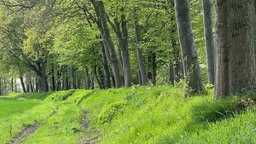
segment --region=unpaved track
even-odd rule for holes
[[[26,128],[11,140],[12,141],[6,144],[19,144],[27,137],[33,133],[40,127],[41,123],[45,121],[54,115],[58,113],[58,107],[57,107],[54,112],[53,112],[46,118],[32,125],[27,126]]]
[[[80,123],[80,124],[82,132],[85,136],[85,137],[89,135],[90,132],[88,130],[89,126],[88,125],[88,119],[87,117],[88,111],[81,110],[83,109],[81,107],[80,109],[80,110],[84,112],[83,113]],[[98,139],[98,134],[97,136],[89,137],[90,138],[81,139],[80,143],[78,144],[93,144],[97,143]]]

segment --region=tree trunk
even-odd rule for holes
[[[195,45],[193,37],[189,11],[189,5],[188,0],[175,0],[175,8],[177,23],[179,37],[182,54],[183,66],[184,71],[185,75],[186,89],[186,94],[185,96],[189,94],[200,93],[205,91],[204,87],[202,83],[199,66],[196,51]]]
[[[11,83],[11,92],[14,92],[14,79],[12,77],[10,81]]]
[[[215,91],[215,98],[217,99],[224,96],[242,93],[243,92],[248,92],[252,90],[252,87],[255,83],[255,55],[254,51],[255,41],[254,43],[255,38],[254,33],[255,15],[254,0],[234,0],[230,1],[222,0],[215,0],[216,20],[216,68]]]
[[[41,68],[41,72],[40,79],[43,93],[44,92],[48,92],[49,90],[47,78],[46,69],[46,65],[47,64],[43,63]]]
[[[121,22],[117,22],[119,21],[116,19],[114,20],[114,24],[112,24],[112,26],[115,31],[116,35],[118,39],[118,43],[121,54],[122,65],[124,74],[124,82],[126,87],[127,87],[131,86],[132,82],[131,69],[130,64],[130,60],[128,48],[128,37],[127,22],[126,18],[124,14],[121,15]],[[124,8],[122,8],[121,10],[122,14],[124,11]]]
[[[106,47],[109,54],[109,61],[111,68],[112,69],[115,81],[115,87],[117,87],[117,88],[122,86],[121,76],[120,75],[119,64],[116,52],[114,46],[107,23],[107,16],[105,11],[103,2],[102,1],[90,0],[91,1],[93,5],[98,19],[99,19],[99,23],[98,26],[100,30],[103,40],[103,42]]]
[[[72,85],[72,89],[77,89],[76,80],[76,74],[77,68],[74,67],[76,66],[72,66],[71,69],[71,75]]]
[[[87,65],[85,68],[86,78],[86,89],[90,89],[91,85],[91,82],[89,72]]]
[[[103,68],[104,80],[104,87],[107,88],[111,88],[111,83],[110,76],[109,67],[107,61],[106,53],[105,48],[103,43],[101,41],[101,47],[102,61]]]
[[[138,20],[138,15],[135,9],[134,13],[134,17],[135,23],[134,22],[135,30],[136,41],[137,47],[137,59],[139,67],[141,80],[141,84],[143,85],[147,85],[148,83],[147,74],[146,70],[143,56],[141,46],[141,35],[140,31],[141,27],[138,22],[139,18]]]
[[[52,91],[55,91],[56,90],[55,79],[54,65],[53,63],[51,66],[51,77],[52,87]]]
[[[167,78],[167,82],[173,85],[174,85],[174,70],[172,62],[169,62],[168,67],[168,73]]]
[[[204,26],[205,40],[207,53],[207,57],[208,73],[208,83],[210,84],[214,84],[214,58],[214,44],[213,40],[212,25],[211,8],[211,4],[210,0],[203,0],[204,16]]]
[[[23,77],[24,76],[20,75],[20,79],[23,92],[27,92],[26,89]]]
[[[57,91],[61,90],[61,77],[62,73],[60,69],[58,69],[57,72],[57,80],[56,89]]]
[[[156,75],[157,65],[156,58],[156,54],[152,49],[149,53],[148,62],[150,63],[149,70],[149,78],[154,86],[155,84],[156,86]]]

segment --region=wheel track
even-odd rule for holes
[[[40,121],[35,123],[36,124],[30,125],[26,127],[17,135],[9,142],[5,143],[8,144],[18,144],[22,143],[22,141],[33,133],[40,127],[41,123],[45,122],[48,119],[54,115],[58,113],[58,107],[56,107],[56,108],[49,116],[44,119]]]

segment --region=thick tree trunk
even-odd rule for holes
[[[212,25],[211,8],[211,4],[210,0],[203,0],[204,16],[204,28],[205,38],[207,54],[207,58],[208,72],[208,83],[210,84],[214,84],[214,71],[215,73],[214,66],[214,62],[215,58],[214,57],[214,44],[213,40]]]
[[[255,44],[254,26],[255,22],[255,15],[254,0],[234,0],[230,1],[222,0],[215,0],[216,20],[216,68],[215,91],[215,98],[217,99],[224,96],[236,94],[251,91],[255,83],[255,73],[256,69],[255,62],[255,54],[254,50]]]
[[[47,77],[46,70],[46,64],[43,63],[41,68],[41,72],[40,79],[43,93],[44,92],[48,92],[49,90]]]
[[[112,39],[110,33],[107,22],[107,16],[105,11],[103,2],[102,1],[90,0],[91,1],[93,5],[98,19],[99,19],[99,23],[98,26],[100,30],[102,38],[103,38],[103,42],[106,47],[109,54],[109,61],[111,68],[112,69],[115,80],[115,87],[117,87],[117,88],[122,86],[121,76],[120,75],[119,64],[117,56]]]
[[[136,11],[135,9],[134,14],[135,24],[134,22],[135,29],[135,33],[137,48],[137,59],[139,67],[141,81],[141,85],[147,85],[148,83],[147,73],[146,71],[144,59],[142,52],[141,45],[141,32],[140,28],[141,30],[138,20],[139,20],[138,15]]]
[[[175,0],[175,9],[177,22],[178,30],[179,37],[182,54],[183,66],[185,75],[186,89],[186,95],[189,94],[200,93],[205,91],[204,87],[202,83],[199,66],[196,51],[195,45],[193,37],[189,11],[189,4],[188,0]]]
[[[103,68],[104,80],[104,87],[107,88],[111,88],[111,83],[110,76],[109,67],[107,61],[106,53],[105,48],[103,43],[101,41],[101,47],[102,61]]]
[[[24,76],[20,75],[20,79],[23,92],[27,92],[26,89],[23,77]]]
[[[127,87],[131,86],[132,82],[131,69],[130,64],[130,60],[128,48],[128,35],[127,24],[126,19],[124,15],[122,15],[121,18],[121,28],[120,25],[117,21],[115,22],[116,26],[116,34],[118,38],[119,47],[121,52],[123,70],[124,74],[124,82],[126,87]]]

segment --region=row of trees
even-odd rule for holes
[[[19,79],[23,91],[51,91],[81,88],[91,89],[95,88],[128,87],[134,84],[146,85],[150,83],[157,84],[170,83],[174,84],[184,78],[186,85],[187,94],[205,92],[202,80],[206,81],[205,75],[208,75],[208,83],[216,85],[216,97],[236,93],[248,88],[249,83],[252,87],[254,69],[252,68],[254,64],[254,46],[252,42],[254,29],[252,25],[255,20],[254,4],[253,0],[244,4],[238,0],[231,1],[221,0],[215,0],[216,28],[216,54],[214,48],[213,35],[211,0],[205,0],[200,1],[194,0],[159,0],[155,1],[145,0],[116,0],[110,1],[100,0],[28,0],[24,1],[16,0],[1,0],[0,20],[0,62],[1,71],[0,87],[2,91],[17,90],[15,82]],[[239,74],[248,75],[245,79],[237,78]],[[238,70],[242,64],[244,70]],[[230,52],[231,46],[235,51]],[[249,49],[244,52],[244,47]]]

